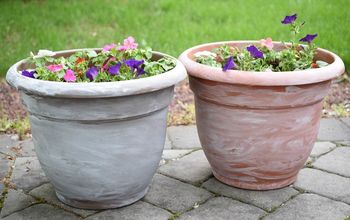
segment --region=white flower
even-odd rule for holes
[[[269,68],[267,68],[263,71],[268,72],[273,72],[273,70]]]
[[[48,50],[39,50],[38,54],[32,57],[35,59],[36,58],[40,58],[48,56],[52,56],[56,55],[56,53],[52,51]],[[32,53],[31,54],[32,56]]]
[[[217,55],[216,54],[209,51],[200,51],[198,52],[197,52],[193,55],[196,57],[205,56],[210,57],[208,56],[216,57]]]

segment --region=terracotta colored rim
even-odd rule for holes
[[[65,97],[76,98],[86,98],[109,97],[113,97],[140,94],[158,90],[172,86],[181,81],[186,77],[186,71],[182,63],[177,60],[176,66],[171,70],[158,75],[145,78],[123,81],[91,83],[72,83],[48,81],[29,78],[21,75],[19,71],[24,69],[27,59],[24,59],[11,66],[7,73],[6,78],[7,82],[12,86],[27,93],[45,96]],[[64,55],[68,55],[78,51],[88,50],[90,49],[75,49],[71,50],[57,51],[55,58]],[[153,56],[164,57],[162,56],[171,57],[169,55],[158,52],[153,52]],[[100,51],[102,48],[91,48],[91,50]]]
[[[339,56],[327,50],[319,48],[317,51],[317,59],[330,63],[331,64],[325,67],[299,71],[279,72],[261,72],[247,71],[231,70],[223,72],[221,68],[213,67],[198,63],[193,60],[195,53],[204,50],[210,50],[224,44],[228,44],[228,45],[241,48],[253,44],[258,44],[258,41],[226,41],[222,42],[218,42],[199,45],[188,49],[181,54],[179,58],[186,68],[189,75],[199,78],[227,83],[248,85],[271,86],[276,86],[299,85],[316,83],[332,79],[337,77],[345,72],[345,67],[343,62]],[[274,42],[274,47],[278,50],[284,47],[281,42]]]

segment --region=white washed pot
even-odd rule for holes
[[[165,141],[167,112],[173,93],[174,85],[185,78],[186,72],[182,64],[178,60],[175,68],[162,74],[146,78],[126,81],[99,83],[76,83],[54,82],[32,79],[21,75],[19,71],[28,68],[26,61],[22,60],[12,66],[9,70],[6,77],[9,84],[20,91],[23,102],[29,113],[34,146],[42,168],[53,185],[60,200],[72,206],[89,209],[102,209],[120,207],[130,204],[142,198],[146,193],[160,161]],[[56,56],[67,56],[79,50],[58,51]],[[154,51],[154,57],[169,56]]]

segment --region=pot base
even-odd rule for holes
[[[243,182],[238,180],[234,180],[220,175],[213,170],[213,174],[217,180],[231,186],[243,189],[254,190],[270,190],[282,188],[287,186],[295,182],[297,178],[297,175],[291,177],[280,181],[275,181],[272,183],[256,183],[250,182],[252,183],[247,182]]]
[[[100,209],[110,209],[117,208],[129,205],[136,202],[144,197],[148,191],[149,187],[146,188],[146,189],[126,200],[121,200],[118,198],[101,201],[97,202],[98,201],[88,201],[76,200],[67,198],[56,192],[56,194],[59,200],[64,203],[70,206],[82,209],[95,209],[93,210]]]

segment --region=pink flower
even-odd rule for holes
[[[108,51],[117,46],[113,43],[112,44],[108,44],[103,47],[103,51]]]
[[[76,76],[74,74],[73,70],[69,69],[67,70],[66,71],[64,76],[64,80],[67,82],[75,82],[76,80]]]
[[[107,69],[110,62],[115,61],[116,61],[116,58],[114,57],[110,57],[112,58],[107,59],[104,63],[101,69],[102,73],[105,69]]]
[[[132,37],[130,36],[124,40],[124,44],[117,49],[120,51],[122,51],[132,49],[137,49],[138,44],[136,42],[135,44],[135,39]]]
[[[273,47],[273,43],[271,38],[269,37],[270,38],[262,39],[261,38],[260,43],[262,47],[265,47],[269,49],[270,51]]]
[[[47,65],[47,69],[52,72],[57,72],[62,70],[63,68],[62,64],[54,65],[56,64],[52,64],[48,66]]]

